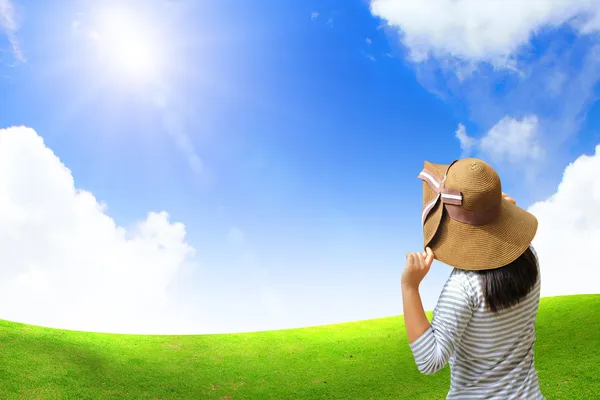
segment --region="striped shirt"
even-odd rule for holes
[[[535,322],[540,298],[540,275],[531,292],[514,307],[499,311],[496,315],[486,308],[480,278],[474,272],[454,269],[445,284],[434,311],[430,328],[410,345],[411,350],[419,371],[425,374],[433,374],[449,363],[451,375],[450,388],[446,399],[512,399],[545,400],[539,388],[538,375],[534,365]]]

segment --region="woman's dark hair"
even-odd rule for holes
[[[501,310],[509,308],[519,303],[531,290],[534,286],[538,277],[538,270],[536,257],[530,246],[521,256],[511,263],[505,266],[499,268],[488,270],[476,271],[480,277],[484,296],[487,305],[491,311],[495,313]]]

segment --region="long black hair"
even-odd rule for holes
[[[501,310],[510,308],[520,302],[531,290],[536,284],[538,277],[538,266],[536,257],[530,246],[523,254],[510,264],[499,268],[487,270],[477,271],[477,273],[480,277],[485,301],[490,310],[495,313]]]

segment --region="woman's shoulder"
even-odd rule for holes
[[[463,282],[467,282],[472,280],[473,279],[478,277],[478,275],[476,271],[466,270],[455,268],[454,267],[450,275],[450,279],[452,279]]]
[[[453,268],[453,269],[448,279],[447,285],[450,285],[459,288],[463,291],[464,295],[468,297],[473,307],[477,308],[481,301],[481,287],[479,275],[474,271]]]

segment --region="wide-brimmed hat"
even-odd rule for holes
[[[423,202],[422,221],[424,236],[424,247],[430,247],[433,251],[436,259],[455,268],[467,270],[484,270],[497,268],[509,264],[518,258],[530,245],[537,231],[538,221],[533,215],[503,198],[500,178],[494,169],[484,161],[473,158],[464,158],[448,165],[436,164],[425,161],[423,170],[418,177],[423,180]]]

